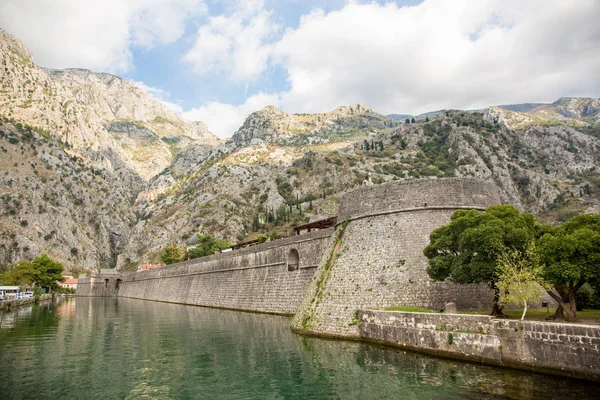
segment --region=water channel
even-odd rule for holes
[[[600,384],[590,382],[435,358],[391,348],[363,343],[309,338],[293,334],[289,328],[289,318],[129,299],[99,298],[75,298],[20,308],[0,314],[0,399],[50,398],[55,399],[405,399],[591,399],[600,396]]]

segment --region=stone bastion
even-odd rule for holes
[[[463,310],[486,309],[491,303],[493,294],[486,284],[461,285],[445,282],[432,282],[426,272],[428,261],[423,254],[424,249],[429,243],[429,235],[435,228],[448,223],[453,212],[458,209],[476,209],[483,210],[491,205],[500,204],[500,191],[494,183],[475,179],[451,178],[386,183],[378,186],[365,186],[349,193],[342,198],[339,209],[337,228],[294,318],[292,327],[297,331],[310,334],[359,338],[357,310],[374,309],[396,306],[416,306],[435,310],[441,309],[446,302],[455,302],[458,308]]]

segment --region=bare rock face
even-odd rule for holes
[[[25,46],[11,35],[0,29],[1,90],[0,95],[0,105],[2,114],[16,121],[44,129],[55,138],[67,143],[82,156],[97,160],[97,166],[111,167],[116,156],[139,177],[148,180],[169,166],[174,154],[190,146],[197,145],[212,147],[217,146],[218,140],[203,123],[186,121],[162,103],[156,100],[132,83],[113,75],[80,69],[54,70],[37,67]],[[145,131],[153,140],[136,140],[118,128],[128,125]]]
[[[364,135],[366,131],[375,132],[390,123],[390,119],[360,104],[350,106],[342,106],[330,112],[321,114],[289,114],[282,111],[273,106],[268,106],[261,110],[251,114],[246,120],[243,125],[232,137],[228,142],[229,145],[237,148],[245,146],[264,143],[269,144],[292,145],[307,145],[339,141],[345,137],[348,141]]]

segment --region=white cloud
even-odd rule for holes
[[[268,105],[278,105],[279,99],[277,95],[259,93],[249,97],[242,105],[234,105],[217,102],[210,102],[202,106],[183,113],[183,117],[189,120],[194,120],[203,121],[208,126],[209,130],[220,138],[230,137],[243,123],[250,113],[261,109]]]
[[[178,114],[182,114],[183,110],[181,105],[170,101],[170,93],[162,89],[147,85],[140,81],[132,81],[132,83],[142,90],[149,94],[155,99],[159,101],[172,110]]]
[[[223,73],[226,78],[236,81],[246,82],[255,80],[267,67],[267,62],[273,46],[269,42],[273,37],[274,33],[278,31],[279,27],[271,21],[271,13],[263,10],[263,1],[236,1],[237,8],[232,14],[211,17],[206,25],[199,27],[194,45],[185,56],[184,60],[192,64],[195,71],[200,74],[213,73]]]
[[[275,48],[273,59],[287,70],[291,90],[281,94],[283,109],[295,112],[318,112],[332,109],[342,104],[363,103],[381,112],[423,112],[443,108],[466,108],[513,102],[550,101],[562,96],[598,96],[600,88],[600,48],[600,1],[584,0],[578,2],[533,0],[528,2],[499,0],[481,1],[460,1],[428,0],[418,6],[401,8],[394,4],[358,4],[351,2],[342,9],[328,13],[318,10],[302,17],[299,28],[287,30]]]
[[[34,55],[37,63],[43,66],[54,68],[79,67],[115,73],[129,71],[132,67],[131,46],[137,46],[148,49],[158,44],[168,44],[178,39],[183,34],[185,21],[193,16],[200,15],[207,11],[203,0],[60,0],[56,1],[38,0],[1,0],[0,5],[0,26],[15,35],[27,45]]]

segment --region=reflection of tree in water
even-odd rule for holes
[[[21,341],[23,337],[36,336],[44,334],[49,330],[57,326],[59,322],[59,317],[56,312],[57,305],[50,301],[46,301],[39,304],[21,306],[6,312],[0,312],[0,326],[3,326],[0,330],[0,346],[7,345],[13,340],[17,339]]]

